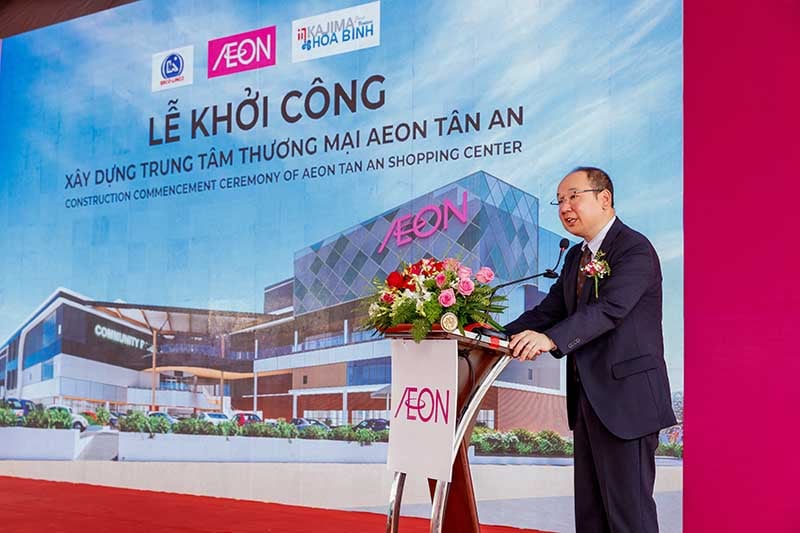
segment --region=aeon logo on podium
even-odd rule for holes
[[[435,388],[406,386],[394,414],[394,419],[401,418],[405,420],[417,420],[423,423],[436,423],[448,424],[450,416],[450,406],[451,390]]]
[[[208,41],[208,78],[212,78],[276,65],[276,25],[263,28]]]
[[[419,343],[403,339],[391,340],[392,383],[391,388],[391,430],[389,438],[388,462],[390,469],[408,474],[449,481],[451,477],[457,413],[458,369],[457,343],[454,339],[440,340],[425,340]]]

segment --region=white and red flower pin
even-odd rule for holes
[[[611,274],[611,270],[607,261],[603,259],[605,255],[604,251],[598,250],[591,261],[581,268],[581,272],[588,277],[594,279],[595,297],[596,299],[598,296],[598,288],[599,280]]]

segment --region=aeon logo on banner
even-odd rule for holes
[[[447,389],[443,391],[437,388],[433,390],[427,387],[422,388],[407,386],[403,392],[401,399],[394,413],[394,417],[409,420],[418,420],[424,423],[438,423],[447,424],[450,416],[450,399],[451,391]]]
[[[451,214],[462,223],[467,224],[468,212],[467,192],[463,191],[461,208],[458,208],[446,198],[440,206],[431,204],[424,207],[415,214],[407,214],[394,220],[386,234],[377,253],[382,252],[393,236],[395,240],[395,244],[399,247],[404,246],[413,242],[412,235],[418,239],[428,238],[440,230],[447,230]]]
[[[208,78],[222,76],[276,65],[276,25],[212,40],[208,42]]]

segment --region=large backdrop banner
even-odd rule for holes
[[[7,429],[2,459],[111,459],[124,461],[381,464],[385,462],[391,388],[391,341],[360,327],[365,315],[364,298],[400,264],[426,257],[455,257],[472,268],[491,267],[499,285],[554,267],[565,232],[553,204],[559,180],[577,165],[600,166],[613,177],[618,217],[652,239],[663,265],[665,354],[676,410],[682,419],[683,378],[682,89],[682,7],[680,2],[377,1],[319,0],[314,2],[146,0],[3,40],[0,49],[0,210],[4,227],[0,234],[0,394],[25,417],[25,426],[67,425],[86,430],[80,439],[47,437],[27,427]],[[472,464],[504,462],[511,455],[519,464],[556,467],[572,455],[565,403],[565,363],[548,356],[507,368],[480,407]],[[552,283],[541,278],[506,288],[509,307],[497,321],[505,323],[542,299]],[[682,425],[662,433],[659,455],[682,456]],[[367,497],[338,506],[383,509]],[[501,522],[537,526],[511,512]],[[554,488],[534,496],[567,496]],[[478,498],[501,499],[503,494],[479,493]],[[383,487],[357,490],[384,495]],[[329,504],[302,498],[295,503]]]

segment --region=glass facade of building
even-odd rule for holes
[[[494,269],[498,283],[534,274],[539,266],[538,253],[538,199],[483,171],[462,178],[297,252],[294,261],[293,305],[295,316],[369,296],[373,290],[372,279],[383,279],[403,262],[412,262],[423,257],[455,257],[471,268],[488,266]]]
[[[61,352],[61,340],[58,329],[59,317],[63,315],[62,307],[51,313],[41,322],[36,325],[28,331],[24,338],[23,361],[23,369],[27,369],[34,365],[50,360],[56,355]]]
[[[391,382],[391,357],[382,357],[367,360],[351,361],[347,363],[347,386],[385,384]]]
[[[5,390],[16,389],[18,378],[18,357],[19,333],[17,333],[9,340],[3,350],[5,371],[4,374],[4,382]]]

